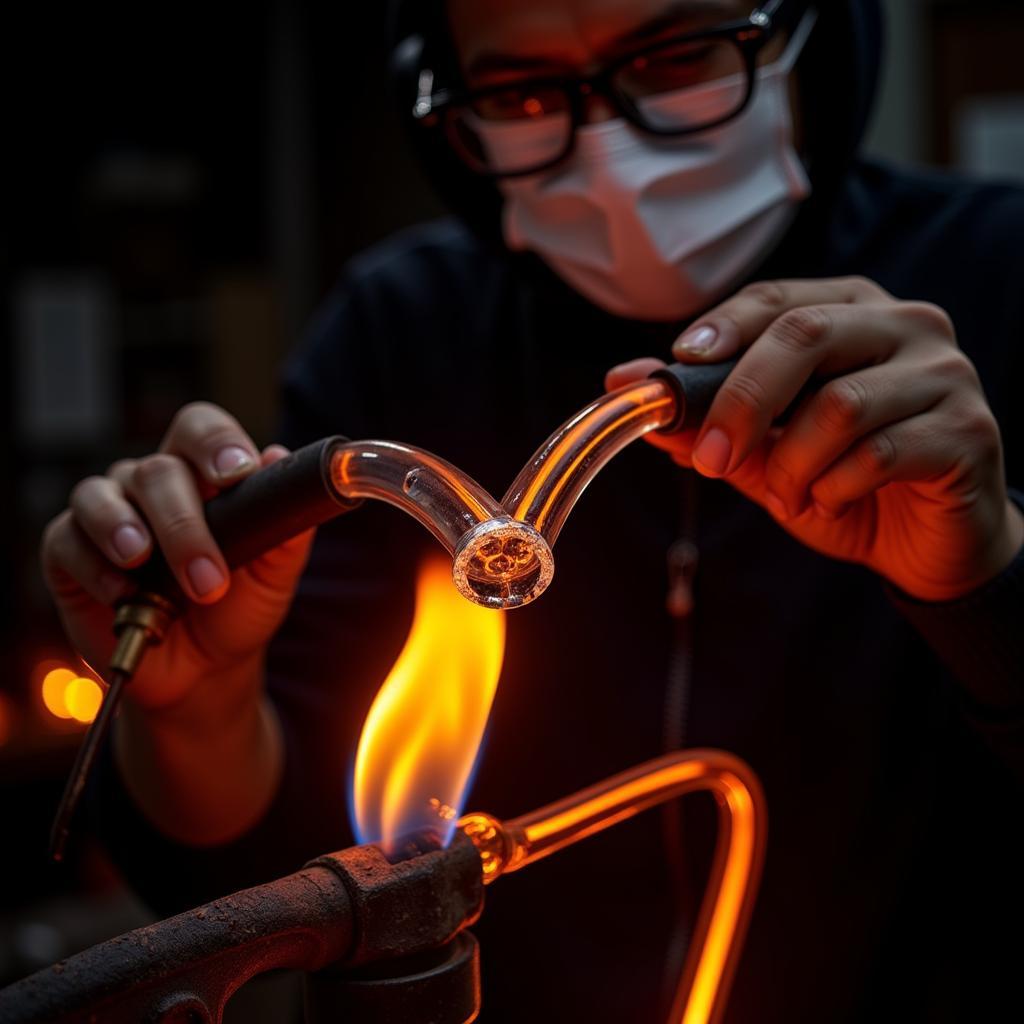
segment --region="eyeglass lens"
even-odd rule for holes
[[[610,78],[609,89],[641,125],[659,133],[690,132],[723,121],[742,108],[749,86],[747,63],[741,48],[729,37],[684,41],[653,49],[617,68]],[[523,82],[483,93],[469,103],[452,106],[448,112],[448,134],[465,159],[477,169],[496,174],[526,173],[556,160],[568,149],[574,129],[570,86]]]

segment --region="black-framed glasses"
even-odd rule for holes
[[[428,69],[421,70],[412,117],[424,124],[442,127],[456,152],[471,170],[490,177],[513,177],[536,173],[563,161],[573,150],[577,128],[586,123],[586,100],[595,95],[606,99],[616,111],[641,130],[657,136],[676,137],[713,128],[738,116],[750,103],[755,86],[758,55],[782,25],[790,26],[809,4],[792,0],[769,0],[744,19],[665,39],[621,55],[591,77],[541,77],[465,91],[443,89],[433,92],[433,73]]]

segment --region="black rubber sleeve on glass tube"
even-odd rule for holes
[[[650,377],[664,381],[671,387],[676,403],[676,418],[658,432],[669,434],[699,427],[707,413],[720,387],[739,360],[733,359],[724,362],[709,364],[689,364],[673,363],[652,373]]]
[[[650,377],[663,380],[671,386],[676,402],[676,418],[658,433],[669,434],[699,428],[707,414],[721,386],[739,361],[738,357],[732,360],[711,364],[687,364],[673,363],[652,373]],[[772,420],[773,424],[780,426],[785,425],[799,406],[826,383],[826,379],[814,376],[806,383],[786,409]]]
[[[317,441],[254,473],[210,500],[205,506],[205,517],[212,535],[231,570],[240,567],[289,539],[358,506],[359,502],[344,498],[337,490],[331,478],[332,454],[348,440],[338,435]],[[180,604],[182,595],[161,553],[156,550],[148,561],[131,575],[140,590],[154,592]]]

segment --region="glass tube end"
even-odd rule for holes
[[[508,517],[499,517],[479,523],[462,537],[456,549],[453,567],[453,579],[459,592],[473,603],[495,609],[511,609],[528,604],[547,589],[554,575],[554,560],[548,543],[532,526]]]

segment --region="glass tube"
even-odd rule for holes
[[[748,765],[729,753],[706,748],[671,753],[608,779],[567,798],[504,824],[487,814],[468,814],[458,823],[479,850],[486,884],[506,873],[520,869],[663,802],[697,790],[709,790],[715,796],[719,811],[716,849],[709,880],[669,1018],[673,1024],[714,1024],[723,1012],[758,887],[764,854],[767,814],[761,785]]]
[[[625,447],[648,432],[668,425],[676,416],[676,400],[665,381],[655,379],[645,379],[616,390],[597,399],[561,426],[537,450],[506,493],[501,505],[511,517],[532,526],[553,546],[567,516],[588,484],[606,463]]]
[[[453,580],[463,596],[476,603],[501,610],[525,605],[544,592],[554,576],[554,563],[551,549],[568,515],[589,482],[614,455],[647,432],[666,426],[676,417],[675,396],[663,380],[645,379],[602,396],[566,422],[535,452],[500,504],[470,477],[446,461],[411,445],[381,441],[350,442],[340,446],[331,457],[332,482],[343,498],[376,498],[397,506],[421,522],[453,555]]]
[[[512,608],[529,602],[549,585],[554,569],[550,546],[530,525],[514,521],[481,485],[450,463],[422,449],[390,441],[360,441],[340,445],[331,456],[330,470],[333,485],[344,499],[372,498],[390,503],[414,517],[440,541],[454,558],[453,578],[462,595],[475,603],[494,608]]]

